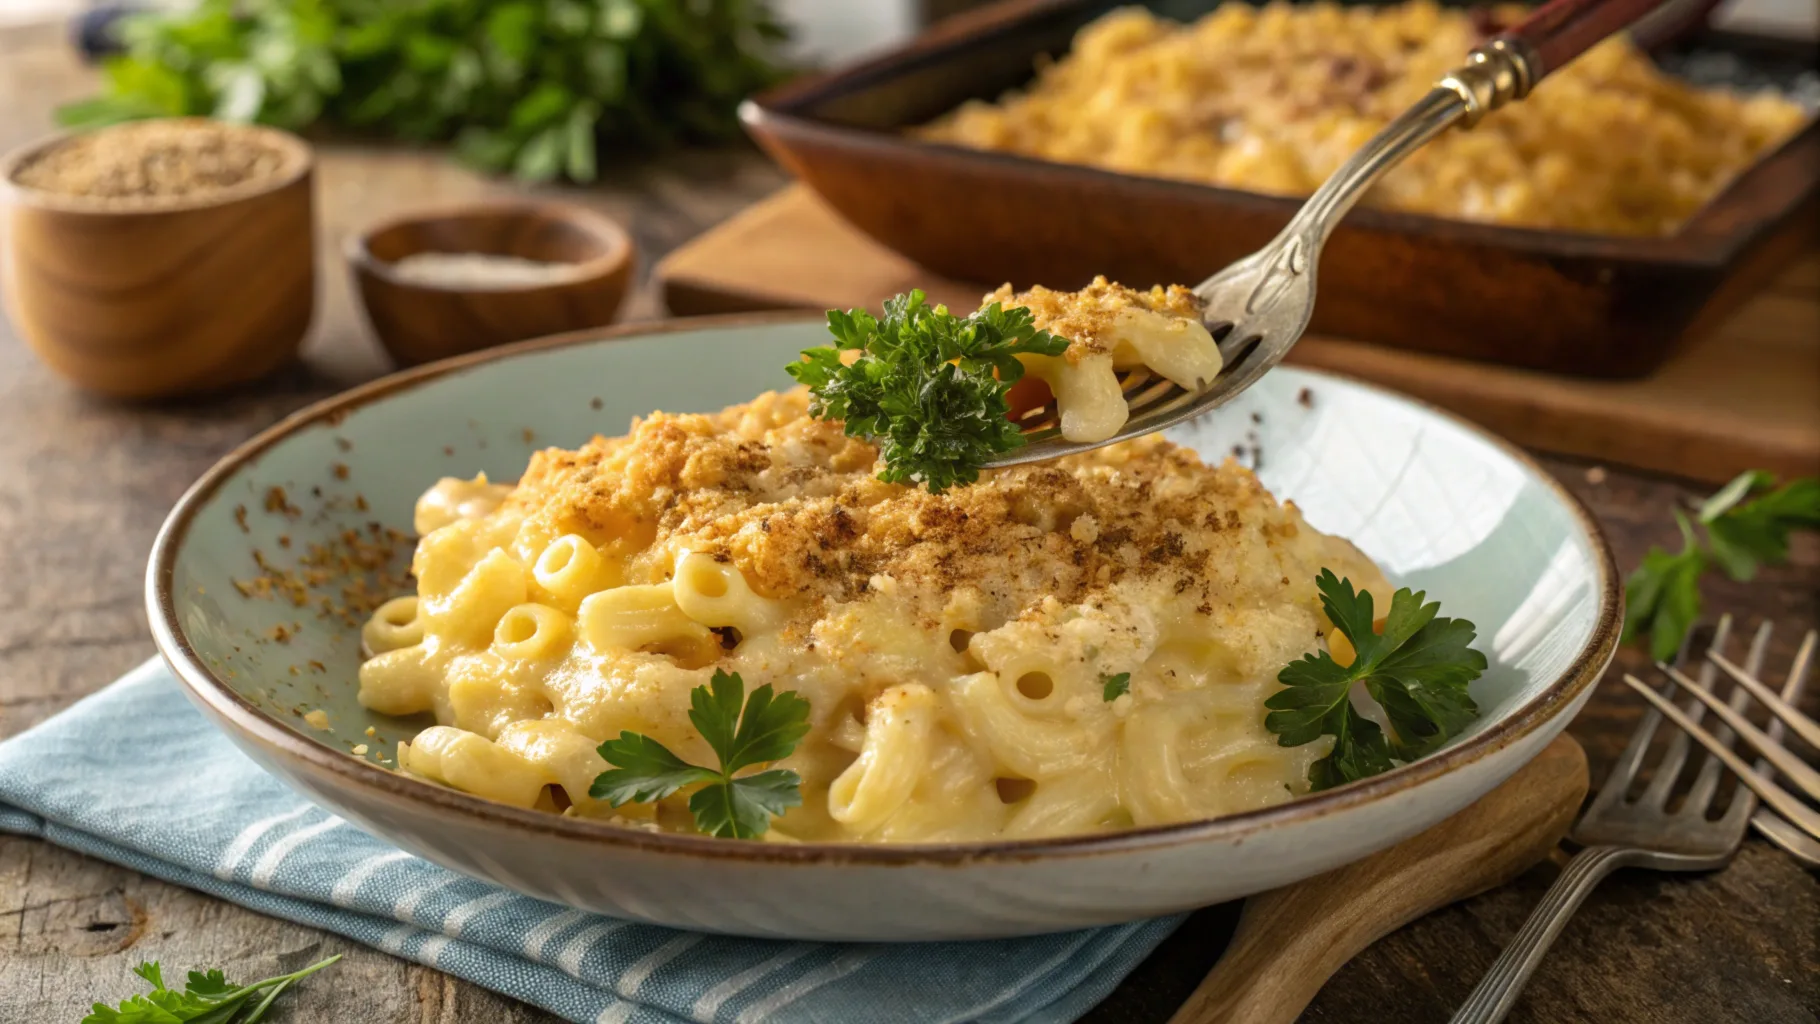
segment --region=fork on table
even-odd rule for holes
[[[1494,1024],[1503,1019],[1545,953],[1578,906],[1602,879],[1620,867],[1634,866],[1666,871],[1706,871],[1728,864],[1751,826],[1811,867],[1820,867],[1820,816],[1770,779],[1771,767],[1820,800],[1820,776],[1780,745],[1784,722],[1808,742],[1820,745],[1820,728],[1794,708],[1815,655],[1816,633],[1808,632],[1777,694],[1758,680],[1772,630],[1766,622],[1751,640],[1742,668],[1723,654],[1733,628],[1730,615],[1719,621],[1696,682],[1677,667],[1658,663],[1670,680],[1664,695],[1631,674],[1624,680],[1652,703],[1599,791],[1569,835],[1580,848],[1510,944],[1453,1018],[1450,1024]],[[1663,716],[1680,726],[1638,797],[1629,796]],[[1705,748],[1685,797],[1676,804],[1669,800],[1688,762],[1692,736]],[[1742,781],[1721,816],[1709,817],[1726,767]],[[1753,696],[1767,705],[1775,716],[1767,730],[1760,730],[1743,716]],[[1731,747],[1738,734],[1763,755],[1753,770]],[[1722,701],[1711,692],[1720,670],[1735,682],[1728,701]],[[1670,699],[1677,685],[1695,697],[1683,708]],[[1720,721],[1710,731],[1700,723],[1709,706]]]

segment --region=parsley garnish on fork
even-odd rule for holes
[[[190,971],[182,991],[167,989],[157,961],[143,962],[133,972],[153,986],[152,993],[132,996],[115,1008],[97,1003],[80,1024],[227,1024],[258,1024],[280,994],[297,981],[341,959],[336,954],[293,973],[269,978],[242,987],[228,981],[221,970]]]
[[[598,754],[615,768],[596,777],[589,794],[614,806],[659,801],[687,786],[702,784],[688,802],[699,831],[723,838],[757,839],[769,829],[771,818],[801,803],[799,776],[793,770],[773,769],[738,777],[741,769],[786,758],[809,729],[809,703],[791,690],[774,696],[772,685],[760,686],[747,699],[740,675],[716,670],[709,685],[692,689],[690,719],[717,756],[721,767],[714,769],[689,764],[654,739],[628,730],[599,746]]]
[[[1277,677],[1286,688],[1267,699],[1266,729],[1278,735],[1281,746],[1299,746],[1327,734],[1336,738],[1332,753],[1310,765],[1309,780],[1316,791],[1388,771],[1395,761],[1408,761],[1434,750],[1478,716],[1467,686],[1487,668],[1486,656],[1470,647],[1476,628],[1467,620],[1438,617],[1439,603],[1423,604],[1424,593],[1401,589],[1394,593],[1381,635],[1374,631],[1373,597],[1325,569],[1316,580],[1327,616],[1357,652],[1351,664],[1342,667],[1328,651],[1311,654],[1286,666]],[[1354,709],[1349,695],[1354,683],[1362,681],[1369,696],[1382,707],[1396,733],[1394,743],[1377,724]]]
[[[816,417],[844,421],[846,434],[878,443],[885,466],[880,478],[889,482],[920,482],[937,494],[955,484],[977,481],[980,467],[992,457],[1026,443],[1019,426],[1010,420],[1006,393],[1025,371],[1016,354],[1060,355],[1070,342],[1037,328],[1028,309],[993,303],[963,318],[952,315],[945,306],[928,307],[921,289],[885,301],[882,321],[861,309],[826,314],[835,345],[804,350],[804,361],[789,365],[788,372],[812,392]],[[852,366],[842,363],[842,351],[860,351]]]

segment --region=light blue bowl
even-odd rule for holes
[[[1245,895],[1313,875],[1387,846],[1448,816],[1511,774],[1561,731],[1613,655],[1621,607],[1616,572],[1596,525],[1571,496],[1517,450],[1452,417],[1386,391],[1309,371],[1280,367],[1229,406],[1170,435],[1214,460],[1241,450],[1273,492],[1300,505],[1314,527],[1351,538],[1399,583],[1423,590],[1475,624],[1491,668],[1472,688],[1483,717],[1443,751],[1379,777],[1268,809],[1216,820],[1103,836],[950,846],[783,845],[652,834],[507,807],[391,772],[381,761],[425,723],[370,714],[355,701],[360,616],[345,614],[343,558],[389,551],[390,585],[367,573],[366,586],[403,590],[409,543],[412,503],[438,477],[479,472],[514,480],[533,450],[623,432],[630,418],[653,410],[710,411],[792,383],[781,368],[801,349],[826,338],[820,322],[791,315],[691,321],[570,336],[467,356],[383,379],[303,411],[232,452],[181,499],[154,545],[146,591],[155,638],[194,701],[248,753],[317,802],[420,855],[549,900],[681,927],[800,938],[922,939],[1029,933],[1149,916]],[[320,709],[327,728],[313,727],[303,715]]]

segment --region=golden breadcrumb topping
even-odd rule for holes
[[[678,550],[702,551],[738,565],[759,594],[788,601],[799,616],[888,586],[932,622],[955,591],[978,591],[986,620],[1009,621],[1051,599],[1065,604],[1091,603],[1116,583],[1146,581],[1195,598],[1201,615],[1264,587],[1314,598],[1313,580],[1321,564],[1372,582],[1383,578],[1352,546],[1307,528],[1292,503],[1279,504],[1249,470],[1231,461],[1209,467],[1193,452],[1152,436],[1048,463],[986,472],[978,483],[935,493],[878,480],[874,447],[843,435],[841,425],[808,416],[808,394],[799,388],[710,414],[655,413],[635,421],[627,438],[596,438],[576,451],[549,449],[536,454],[508,505],[525,514],[525,529],[547,537],[574,531],[602,546],[620,544],[628,557],[627,583],[667,579]]]
[[[1117,339],[1113,327],[1121,311],[1137,309],[1198,321],[1203,304],[1193,291],[1181,285],[1158,286],[1142,291],[1096,276],[1088,286],[1076,292],[1057,291],[1039,285],[1022,292],[1015,292],[1008,283],[983,298],[981,306],[997,301],[1007,308],[1022,307],[1030,310],[1038,328],[1073,341],[1063,355],[1072,364],[1091,354],[1110,352]]]

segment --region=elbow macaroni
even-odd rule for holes
[[[809,701],[812,730],[781,765],[801,775],[803,803],[775,822],[770,840],[955,841],[1077,833],[1200,819],[1279,802],[1306,788],[1306,769],[1325,744],[1284,749],[1263,727],[1263,705],[1281,665],[1321,646],[1328,628],[1312,580],[1327,565],[1387,599],[1384,577],[1347,542],[1317,533],[1235,463],[1213,468],[1162,440],[1141,439],[1050,464],[1004,470],[938,496],[875,479],[876,450],[807,415],[806,394],[772,394],[714,415],[651,415],[626,437],[538,454],[515,490],[479,481],[439,483],[420,505],[419,592],[383,605],[363,632],[360,700],[383,714],[433,713],[438,723],[398,749],[402,771],[493,800],[653,828],[689,828],[686,790],[655,805],[609,807],[587,795],[593,779],[609,767],[595,748],[625,729],[646,734],[695,764],[715,761],[689,719],[690,691],[720,668]],[[1206,365],[1171,362],[1140,329],[1107,345],[1107,360],[1140,359],[1162,373],[1202,374]],[[1130,673],[1128,693],[1103,700],[1106,675]]]
[[[1028,373],[1045,382],[1056,399],[1062,436],[1069,441],[1094,442],[1115,436],[1130,416],[1119,371],[1144,369],[1194,392],[1212,381],[1223,366],[1219,347],[1200,319],[1201,303],[1192,292],[1179,286],[1140,291],[1098,278],[1078,292],[1058,292],[1039,286],[1018,294],[1007,285],[986,297],[985,302],[1030,309],[1037,327],[1070,340],[1070,346],[1059,356],[1019,355]]]

